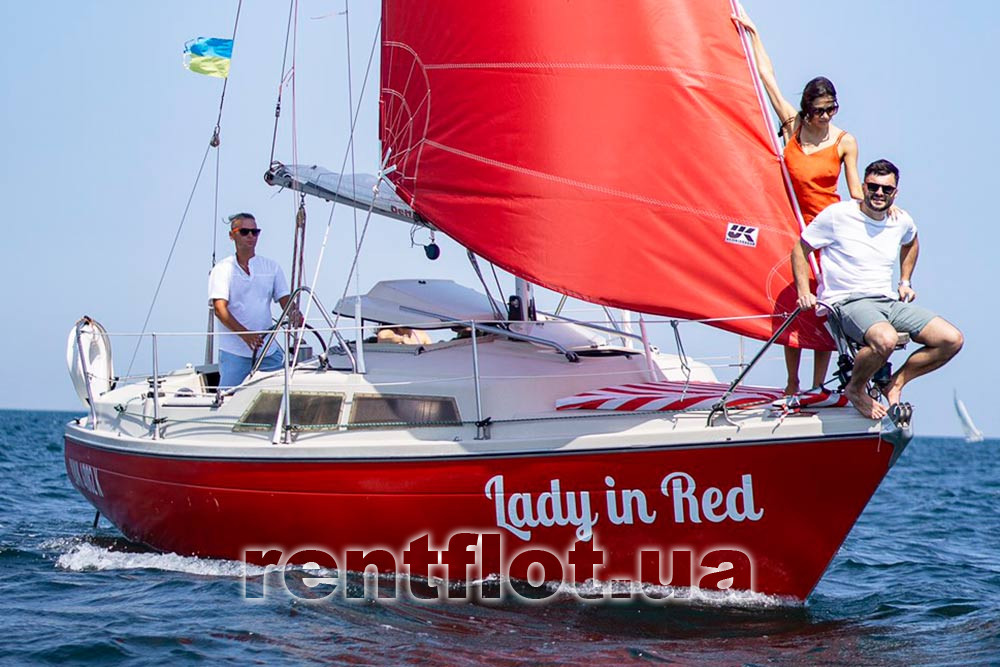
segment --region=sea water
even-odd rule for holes
[[[0,637],[0,662],[7,664],[311,664],[612,664],[945,665],[1000,664],[1000,440],[969,444],[959,439],[916,438],[879,489],[806,605],[788,606],[767,598],[734,601],[699,599],[661,604],[632,602],[593,604],[562,594],[543,604],[506,600],[501,604],[430,604],[411,599],[388,601],[332,599],[318,604],[304,603],[285,593],[254,602],[244,600],[244,564],[156,553],[127,541],[104,521],[93,530],[94,509],[69,485],[62,459],[62,430],[71,413],[0,411]]]

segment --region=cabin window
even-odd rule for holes
[[[323,430],[336,429],[339,424],[340,414],[344,398],[343,394],[333,393],[292,391],[289,396],[290,424],[294,430]],[[234,427],[233,431],[273,430],[276,421],[283,394],[279,391],[264,391],[259,394]]]
[[[412,426],[434,426],[461,425],[461,420],[455,399],[451,397],[400,395],[375,395],[355,394],[349,421],[350,426],[356,428],[388,428]]]

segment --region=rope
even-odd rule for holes
[[[299,207],[295,217],[295,227],[291,282],[291,289],[293,292],[298,289],[304,276],[304,257],[306,217],[305,200],[304,192],[300,197]],[[299,298],[297,295],[296,299],[298,302]]]
[[[687,381],[690,381],[690,377],[691,371],[688,360],[679,331],[679,320],[671,320],[670,323],[673,329],[677,349],[682,371],[684,374]]]

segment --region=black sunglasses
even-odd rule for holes
[[[893,195],[896,190],[895,186],[866,182],[864,185],[870,194],[874,194],[881,190],[885,195],[889,196]]]
[[[261,230],[258,228],[240,228],[238,231],[241,236],[247,236],[252,234],[255,237],[259,236]]]
[[[815,116],[826,115],[831,116],[837,113],[839,109],[839,104],[835,104],[825,107],[812,107],[809,112],[810,116]]]

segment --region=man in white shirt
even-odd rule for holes
[[[940,367],[958,353],[964,342],[962,333],[950,323],[926,309],[912,303],[916,296],[911,281],[919,250],[916,225],[908,214],[900,210],[889,213],[897,193],[898,169],[888,160],[877,160],[866,168],[863,186],[864,198],[861,202],[850,200],[834,204],[822,211],[802,233],[801,240],[793,249],[791,258],[800,308],[811,309],[817,305],[817,297],[810,292],[808,254],[821,249],[821,273],[818,299],[836,312],[846,335],[863,345],[856,357],[850,381],[845,390],[848,399],[866,417],[878,419],[887,415],[887,408],[867,394],[865,386],[889,358],[898,340],[897,330],[909,333],[913,340],[922,344],[891,377],[883,391],[891,408],[900,402],[903,386],[910,381]],[[898,255],[900,264],[900,280],[895,290],[891,285],[894,261]]]
[[[289,287],[280,266],[273,260],[254,254],[260,230],[257,226],[254,216],[248,213],[237,213],[229,218],[231,229],[229,235],[235,245],[235,254],[220,261],[211,271],[208,290],[209,301],[224,333],[218,337],[219,344],[220,388],[237,386],[247,377],[257,357],[263,356],[260,369],[268,372],[282,368],[283,356],[281,349],[273,341],[268,350],[261,350],[265,335],[257,332],[269,330],[272,326],[271,303],[278,302],[285,309],[289,298]]]

